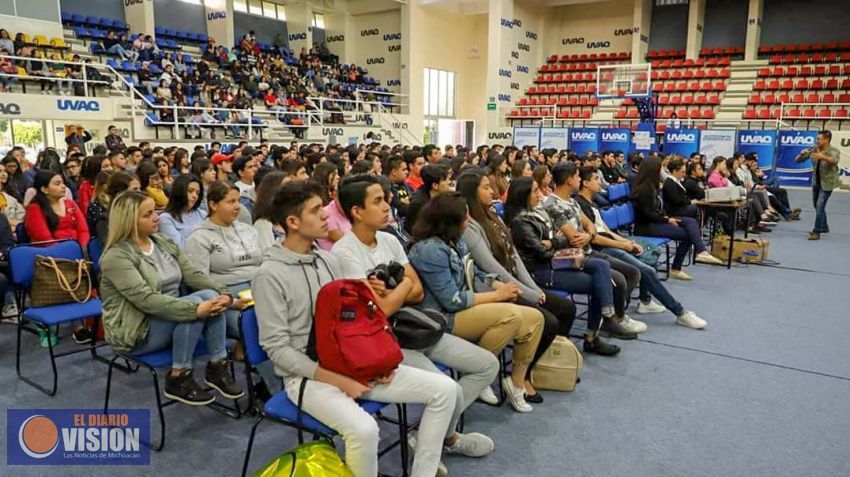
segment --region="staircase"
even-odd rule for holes
[[[747,107],[748,100],[752,92],[758,69],[768,66],[768,60],[755,60],[753,61],[733,61],[730,66],[731,76],[725,94],[721,100],[716,119],[713,123],[712,128],[737,128],[741,126],[742,116]]]

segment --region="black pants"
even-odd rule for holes
[[[576,309],[574,304],[571,299],[566,299],[556,294],[545,291],[546,299],[545,303],[535,307],[543,313],[544,321],[544,325],[543,330],[539,344],[526,375],[526,380],[530,379],[531,373],[536,364],[546,351],[554,340],[557,335],[568,337],[576,314]]]

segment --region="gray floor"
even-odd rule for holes
[[[478,476],[563,475],[592,476],[850,476],[848,445],[850,441],[850,350],[846,345],[850,330],[846,300],[850,284],[850,194],[834,193],[829,208],[832,232],[819,242],[806,242],[806,234],[814,220],[807,191],[792,191],[792,200],[805,211],[801,222],[781,223],[771,235],[771,259],[780,262],[776,268],[752,265],[731,270],[701,265],[689,268],[695,282],[667,282],[673,294],[710,323],[706,331],[693,331],[675,325],[672,314],[653,315],[647,321],[651,329],[638,341],[622,342],[623,352],[618,358],[586,357],[582,382],[573,393],[543,392],[546,401],[529,416],[476,404],[467,412],[467,429],[488,433],[496,442],[496,453],[484,459],[445,458],[452,475]],[[235,421],[205,409],[181,407],[167,408],[168,441],[164,452],[152,456],[148,475],[238,475],[252,419]],[[14,377],[14,328],[0,327],[0,348],[4,365],[0,371],[0,402],[5,408],[97,408],[102,404],[106,368],[82,356],[66,359],[61,365],[59,394],[50,399]],[[294,445],[294,433],[281,425],[263,424],[253,453],[253,469]],[[138,468],[74,467],[4,467],[0,476],[140,475]],[[146,408],[154,402],[147,375],[117,375],[115,405]],[[25,358],[32,373],[46,377],[47,367],[40,350],[31,339],[25,342]],[[397,473],[396,453],[381,461],[384,471]],[[0,418],[5,428],[5,412]]]

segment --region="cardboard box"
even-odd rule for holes
[[[739,260],[743,262],[756,263],[760,263],[767,260],[770,246],[770,240],[756,237],[742,238],[744,237],[736,237],[732,255],[734,260]],[[712,242],[711,253],[719,259],[724,261],[728,260],[730,237],[725,235],[717,235]]]
[[[746,198],[746,191],[744,188],[737,186],[732,186],[728,187],[707,189],[706,192],[705,200],[709,202],[727,202],[744,199]]]

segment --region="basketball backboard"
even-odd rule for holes
[[[598,65],[597,70],[596,96],[600,99],[633,98],[649,98],[652,92],[651,83],[651,64],[615,64],[613,65]]]

